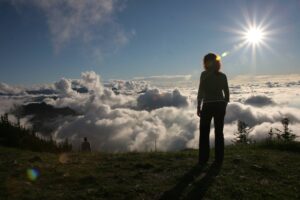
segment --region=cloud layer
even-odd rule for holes
[[[255,106],[260,107],[271,105],[275,104],[273,100],[269,97],[264,95],[258,95],[254,96],[251,96],[247,98],[244,102],[246,104]]]
[[[162,93],[157,89],[149,89],[151,90],[147,90],[144,94],[140,95],[137,99],[138,108],[144,110],[153,110],[158,108],[174,106],[175,107],[183,107],[188,105],[187,97],[183,96],[178,89],[173,90],[173,92],[169,93],[171,92]]]
[[[185,87],[178,85],[179,89],[165,86],[160,88],[154,87],[145,80],[136,80],[131,81],[115,80],[103,84],[99,75],[92,71],[82,73],[80,80],[64,78],[48,86],[25,88],[20,88],[3,84],[0,97],[1,105],[0,109],[1,113],[9,111],[13,104],[23,105],[33,102],[43,102],[56,108],[70,108],[78,114],[74,116],[60,116],[49,120],[54,128],[53,133],[57,141],[67,138],[73,142],[76,151],[83,137],[88,137],[94,150],[105,151],[146,151],[153,150],[156,142],[158,150],[175,150],[198,147],[199,128],[199,119],[195,114],[196,107],[195,102],[197,90],[197,84]],[[297,96],[300,92],[299,84],[288,85],[285,81],[277,83],[277,87],[270,88],[265,82],[255,84],[249,83],[231,84],[232,100],[228,105],[226,113],[224,133],[226,144],[231,143],[237,128],[236,121],[243,120],[252,127],[251,138],[258,140],[264,138],[271,127],[283,128],[279,121],[284,117],[288,117],[291,121],[290,129],[295,130],[300,130],[300,101]],[[22,120],[29,124],[34,122],[32,116],[25,116]],[[215,137],[212,130],[211,138]],[[112,88],[117,88],[117,92]]]

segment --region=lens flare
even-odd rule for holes
[[[69,154],[63,153],[59,155],[59,162],[63,164],[66,164],[70,162],[70,157],[67,155]]]
[[[224,51],[221,55],[221,57],[226,57],[229,53],[227,50],[225,53]]]
[[[27,176],[30,181],[34,181],[39,177],[40,173],[38,169],[34,168],[28,168],[26,174],[27,172]]]

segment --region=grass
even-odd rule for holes
[[[0,200],[11,199],[43,199],[47,200],[70,199],[153,199],[300,199],[300,143],[285,144],[267,143],[262,144],[228,146],[225,150],[225,159],[222,166],[217,166],[210,163],[203,167],[197,166],[197,150],[192,150],[173,152],[131,153],[75,153],[63,154],[39,153],[15,149],[0,147]],[[35,181],[30,180],[26,174],[26,169],[35,168],[41,173]]]

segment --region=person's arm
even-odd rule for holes
[[[230,96],[228,83],[226,75],[224,73],[224,78],[225,76],[224,81],[224,89],[223,87],[225,97],[225,101],[228,103],[230,100]]]
[[[197,99],[197,114],[200,118],[201,109],[201,105],[203,100],[203,72],[200,77],[198,92]]]

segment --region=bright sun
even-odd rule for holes
[[[260,44],[258,43],[262,42],[264,34],[263,31],[258,28],[250,28],[245,34],[245,38],[247,42],[253,45]]]
[[[270,30],[270,26],[271,22],[267,24],[262,23],[267,19],[265,17],[263,21],[257,23],[254,19],[253,22],[245,13],[246,19],[246,23],[239,23],[241,27],[237,28],[229,28],[225,30],[231,32],[235,33],[237,44],[233,46],[234,47],[230,50],[225,51],[221,54],[221,58],[226,57],[234,52],[235,52],[245,47],[245,50],[251,49],[253,57],[254,58],[256,57],[256,53],[261,51],[263,47],[273,52],[273,49],[269,46],[268,42],[272,40],[272,38],[269,38],[275,34],[276,34],[275,30]]]

